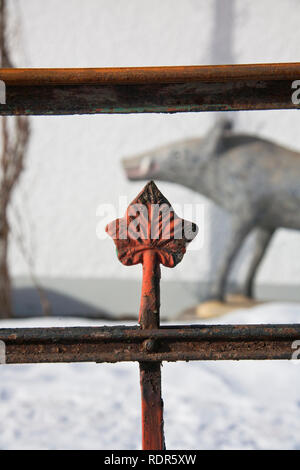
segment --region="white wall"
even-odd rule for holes
[[[178,65],[221,63],[287,62],[300,60],[300,2],[296,0],[246,0],[242,1],[210,0],[69,0],[64,2],[57,0],[10,0],[12,19],[19,15],[23,23],[21,35],[22,46],[14,56],[19,67],[84,67]],[[111,240],[101,241],[96,238],[96,211],[99,203],[118,203],[118,195],[127,195],[131,200],[142,187],[141,183],[128,183],[120,166],[120,158],[186,136],[201,136],[216,118],[216,113],[169,115],[133,115],[46,117],[35,117],[31,119],[33,131],[29,155],[20,187],[16,190],[14,204],[23,215],[20,222],[28,252],[33,254],[37,276],[66,277],[99,277],[140,278],[140,267],[125,268],[117,260]],[[192,253],[174,270],[163,270],[164,279],[203,279],[211,274],[223,245],[225,221],[209,204],[206,212],[205,239],[202,249]],[[300,150],[299,115],[296,111],[236,112],[234,117],[237,128],[262,135]],[[295,283],[300,282],[300,233],[281,231],[276,237],[260,272],[258,280],[266,282]],[[172,203],[203,202],[202,197],[181,187],[169,184],[158,185]],[[17,244],[13,242],[10,252],[10,265],[14,276],[28,275],[28,267],[21,255]]]

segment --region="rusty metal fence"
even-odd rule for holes
[[[175,231],[183,226],[168,202],[151,181],[132,203],[141,202],[147,205],[164,203],[169,207],[171,216],[169,224],[171,235],[168,239],[164,239],[161,214],[153,225],[157,231],[156,238],[148,234],[149,220],[145,223],[144,232],[146,236],[135,240],[120,236],[131,216],[129,207],[124,217],[107,226],[107,230],[115,242],[119,259],[125,264],[143,263],[143,282],[139,326],[48,328],[34,328],[0,329],[0,339],[5,345],[5,363],[78,362],[100,362],[139,361],[142,402],[142,435],[143,449],[160,450],[165,448],[163,428],[163,404],[161,396],[161,374],[160,367],[162,361],[273,359],[292,359],[292,343],[300,338],[300,324],[278,325],[213,325],[159,326],[159,295],[160,263],[173,268],[182,258],[186,245],[196,235],[194,224],[190,224],[191,237],[175,237]],[[105,69],[1,69],[0,76],[6,87],[6,104],[0,104],[0,115],[41,115],[115,113],[213,111],[267,109],[300,109],[300,99],[292,98],[300,83],[300,64],[280,64],[141,68]]]

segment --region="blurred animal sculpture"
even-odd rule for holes
[[[208,299],[224,300],[226,284],[231,267],[247,236],[252,230],[256,230],[255,246],[244,284],[240,288],[241,294],[247,297],[253,297],[253,284],[255,275],[276,228],[300,229],[300,153],[288,149],[265,139],[250,135],[233,132],[231,122],[227,120],[216,122],[214,127],[202,138],[180,141],[134,157],[124,159],[123,164],[129,180],[153,179],[177,183],[187,187],[207,197],[232,214],[233,226],[231,238],[224,252],[215,278],[212,283]]]

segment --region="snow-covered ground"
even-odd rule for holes
[[[61,364],[5,365],[0,367],[0,449],[139,449],[141,440],[138,364],[89,364]],[[163,394],[165,406],[165,431],[167,448],[173,449],[300,449],[300,367],[289,361],[249,361],[231,362],[215,362],[165,363],[163,367]],[[300,304],[269,304],[251,309],[237,311],[211,323],[285,323],[298,322],[300,318]],[[11,327],[100,325],[104,323],[77,319],[42,319],[0,321],[0,328]]]

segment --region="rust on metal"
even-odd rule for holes
[[[295,324],[279,325],[227,325],[161,326],[157,329],[145,330],[135,327],[120,326],[108,327],[31,328],[5,329],[0,329],[0,340],[5,342],[6,348],[6,363],[77,362],[104,362],[115,363],[121,361],[131,361],[148,362],[206,360],[292,359],[293,347],[293,342],[300,339],[300,325]]]
[[[158,189],[154,182],[150,181],[132,202],[129,206],[124,217],[115,221],[108,225],[106,230],[113,238],[117,248],[118,257],[121,262],[128,266],[140,263],[143,265],[143,271],[142,288],[139,319],[141,330],[148,331],[159,329],[160,323],[159,313],[160,307],[160,264],[169,267],[175,267],[182,259],[186,250],[186,246],[196,235],[197,231],[196,224],[180,219],[175,213],[169,202]],[[142,445],[144,450],[161,450],[165,448],[163,426],[163,403],[161,395],[161,361],[153,363],[148,360],[149,355],[155,353],[158,347],[154,338],[150,338],[142,343],[142,350],[147,359],[139,362],[142,405]]]
[[[298,109],[300,105],[292,103],[292,83],[300,78],[300,63],[280,63],[278,64],[249,64],[233,65],[127,68],[48,69],[0,69],[0,79],[6,83],[6,105],[0,105],[0,114],[5,115],[20,114],[47,115],[76,114],[162,112],[166,113],[200,111],[216,111],[266,109]]]
[[[143,329],[159,327],[159,314],[160,300],[159,296],[160,264],[169,267],[175,267],[182,259],[186,250],[186,246],[197,234],[196,224],[182,219],[177,216],[168,200],[161,193],[153,181],[150,181],[129,206],[124,217],[116,220],[109,224],[106,229],[116,244],[118,257],[123,264],[129,266],[141,263],[143,267],[143,279],[139,321]]]
[[[142,414],[142,448],[145,450],[161,450],[165,449],[163,412],[163,401],[161,397],[161,362],[140,362],[140,380],[141,392]]]

